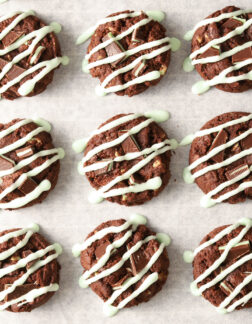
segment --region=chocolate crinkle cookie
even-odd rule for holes
[[[251,174],[252,168],[252,114],[241,112],[233,112],[220,115],[205,124],[200,131],[195,134],[191,147],[189,161],[191,165],[184,170],[184,178],[187,183],[195,182],[205,194],[201,202],[204,207],[210,207],[221,202],[227,202],[233,204],[245,201],[247,198],[252,199],[252,178]]]
[[[157,234],[146,227],[146,218],[140,215],[133,215],[128,222],[122,219],[109,221],[103,223],[90,233],[83,244],[78,244],[73,247],[73,252],[76,257],[80,255],[80,260],[84,270],[79,282],[82,288],[90,287],[104,302],[104,313],[108,316],[113,316],[121,309],[125,307],[131,307],[150,300],[155,294],[161,290],[166,281],[168,274],[169,261],[166,248],[170,243],[170,238],[165,234]]]
[[[55,33],[60,32],[61,26],[55,22],[48,26],[40,19],[36,17],[33,11],[26,12],[14,12],[1,17],[0,22],[0,78],[0,96],[6,99],[13,100],[23,96],[33,96],[43,92],[52,81],[54,75],[54,71],[59,65],[68,63],[68,57],[61,57],[61,52],[59,43]]]
[[[159,194],[165,187],[168,183],[170,178],[170,172],[169,168],[171,156],[171,150],[177,148],[177,143],[175,139],[169,140],[163,129],[151,117],[160,113],[161,119],[157,119],[158,122],[167,120],[169,115],[165,112],[157,111],[152,113],[138,114],[118,115],[110,119],[103,124],[94,132],[85,145],[84,156],[79,165],[79,172],[86,175],[90,183],[97,191],[92,193],[89,198],[92,203],[99,203],[104,199],[124,205],[129,206],[143,204]],[[83,144],[78,141],[72,147],[79,153],[83,148]]]
[[[252,244],[252,220],[247,218],[243,218],[233,225],[218,227],[211,232],[201,241],[201,245],[194,252],[186,251],[184,255],[185,262],[191,262],[193,258],[193,271],[194,281],[191,285],[191,290],[194,295],[198,296],[202,294],[204,298],[213,304],[220,313],[228,313],[233,311],[252,307]]]
[[[171,50],[175,51],[179,49],[180,45],[180,41],[174,38],[167,37],[165,28],[159,23],[164,17],[163,12],[143,12],[125,11],[123,12],[115,13],[100,21],[92,31],[91,34],[87,33],[80,37],[78,43],[85,41],[93,34],[88,48],[88,52],[83,63],[83,68],[84,72],[90,72],[93,77],[99,78],[101,85],[96,88],[97,94],[102,96],[113,92],[119,95],[123,95],[134,96],[144,91],[149,87],[157,84],[166,73],[170,62]]]
[[[64,157],[64,150],[61,148],[54,148],[50,131],[51,127],[49,123],[42,119],[34,121],[30,119],[16,119],[7,124],[0,124],[0,209],[14,209],[31,206],[37,203],[41,203],[47,196],[50,191],[53,190],[57,182],[60,166],[59,160]]]
[[[231,92],[242,92],[252,88],[252,48],[251,44],[252,38],[252,10],[243,10],[233,6],[229,6],[221,10],[217,11],[198,24],[193,31],[188,32],[184,37],[189,40],[192,36],[192,43],[190,59],[185,61],[184,67],[188,71],[193,70],[192,64],[205,81],[201,81],[195,84],[192,89],[195,94],[200,94],[206,91],[212,86],[224,91]]]
[[[7,230],[0,233],[0,253],[1,257],[0,266],[0,310],[6,310],[14,312],[29,312],[47,302],[59,288],[59,278],[60,266],[57,261],[57,257],[62,253],[62,248],[58,243],[50,245],[43,236],[38,233],[39,229],[38,225],[34,224],[27,228]]]

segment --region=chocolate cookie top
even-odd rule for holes
[[[212,86],[224,91],[233,92],[242,92],[252,88],[252,10],[242,10],[233,6],[229,6],[214,13],[201,22],[196,25],[194,29],[185,35],[185,39],[190,40],[192,37],[192,49],[190,57],[184,61],[184,69],[189,72],[196,66],[196,69],[205,81],[201,81],[195,84],[192,89],[193,93],[198,94],[204,93]]]
[[[166,281],[168,274],[169,260],[165,247],[170,244],[170,239],[167,235],[162,233],[156,234],[145,226],[147,222],[146,218],[140,215],[133,215],[128,222],[122,219],[109,221],[101,224],[93,232],[89,234],[83,244],[78,244],[73,247],[73,253],[76,257],[80,255],[81,261],[84,271],[79,281],[81,288],[91,287],[93,291],[101,297],[105,303],[104,306],[104,313],[108,316],[113,316],[121,309],[125,307],[131,307],[150,300],[162,287]]]
[[[224,313],[231,312],[237,309],[252,307],[252,224],[252,219],[244,218],[235,224],[230,226],[225,226],[217,228],[210,233],[202,240],[201,245],[193,252],[187,250],[184,254],[184,258],[186,262],[193,262],[193,272],[195,281],[191,285],[191,290],[194,295],[198,296],[202,294],[204,298],[210,301],[220,312]]]
[[[184,182],[191,183],[195,181],[205,194],[201,201],[202,207],[210,207],[218,203],[223,202],[236,203],[245,201],[248,198],[252,199],[252,178],[251,174],[252,168],[252,114],[240,112],[233,112],[220,115],[205,124],[200,131],[192,135],[187,136],[182,142],[182,144],[188,144],[192,142],[189,159],[190,165],[184,171]]]
[[[142,204],[157,195],[162,191],[169,181],[170,175],[169,167],[171,155],[170,150],[177,148],[177,142],[174,140],[169,140],[163,129],[158,126],[156,122],[161,122],[165,121],[169,118],[169,114],[164,111],[155,111],[142,114],[118,115],[110,119],[103,124],[87,139],[77,141],[73,144],[73,148],[76,152],[80,152],[85,149],[84,156],[79,165],[79,170],[80,174],[85,174],[91,184],[97,191],[90,196],[91,203],[99,203],[104,199],[124,205],[128,206]]]
[[[33,11],[16,12],[5,15],[0,18],[0,96],[6,99],[14,100],[22,96],[33,96],[43,92],[53,79],[54,71],[59,65],[68,63],[68,57],[61,57],[61,53],[59,44],[55,34],[60,32],[61,26],[57,23],[53,23],[48,26],[41,20],[35,16]]]
[[[56,186],[60,167],[59,159],[64,158],[64,150],[61,148],[54,148],[50,134],[51,126],[47,121],[40,119],[34,121],[30,119],[16,119],[7,124],[0,124],[0,209],[14,209],[22,207],[27,207],[43,201],[51,190]]]
[[[166,37],[166,30],[159,22],[163,20],[165,14],[159,11],[147,12],[126,11],[113,14],[99,22],[95,27],[90,29],[78,38],[77,44],[80,44],[92,36],[88,51],[83,62],[83,72],[90,73],[94,77],[99,78],[101,83],[96,90],[98,95],[103,96],[114,91],[117,95],[124,95],[133,96],[144,91],[149,87],[157,84],[166,72],[170,62],[170,50],[177,51],[180,46],[180,41],[174,38]]]
[[[7,230],[0,233],[0,310],[6,310],[14,312],[29,312],[47,302],[59,288],[59,276],[60,266],[56,259],[62,252],[62,247],[58,244],[49,245],[43,236],[37,233],[39,230],[39,226],[34,224],[27,228]]]

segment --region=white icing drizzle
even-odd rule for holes
[[[124,67],[115,71],[108,75],[101,85],[96,88],[96,92],[99,96],[103,96],[109,93],[123,90],[133,85],[161,78],[161,71],[153,71],[132,80],[122,85],[118,85],[107,88],[106,87],[111,80],[117,76],[132,70],[144,59],[149,60],[161,54],[170,50],[175,51],[179,49],[181,44],[179,40],[175,38],[171,38],[167,37],[140,45],[134,48],[112,56],[88,64],[89,60],[93,54],[106,47],[115,41],[119,41],[136,30],[136,29],[149,23],[152,19],[160,21],[164,18],[164,14],[161,12],[155,11],[157,12],[147,12],[148,18],[144,18],[120,34],[96,46],[86,55],[82,65],[84,73],[89,73],[89,70],[100,65],[112,63],[124,57],[129,57],[143,50],[150,49],[165,44],[164,46],[147,54],[143,55]],[[96,26],[91,28],[77,39],[77,44],[80,44],[86,41],[95,31],[97,27],[103,24],[129,17],[141,16],[142,12],[132,12],[134,13],[122,14],[107,18],[99,22]]]
[[[123,237],[115,241],[107,246],[105,253],[92,268],[81,276],[79,283],[82,288],[86,288],[92,283],[102,278],[106,277],[120,269],[123,265],[130,257],[134,253],[139,250],[142,246],[152,240],[158,240],[160,243],[159,249],[155,252],[147,264],[139,273],[125,281],[122,286],[115,290],[109,299],[104,303],[104,313],[108,316],[113,316],[121,309],[125,307],[131,300],[135,298],[155,282],[158,280],[158,273],[153,273],[148,276],[138,289],[137,289],[129,296],[119,303],[117,307],[113,306],[112,305],[117,298],[126,290],[131,286],[139,281],[146,274],[162,253],[165,247],[170,244],[170,238],[166,234],[160,233],[156,235],[150,235],[143,240],[139,241],[126,252],[122,256],[121,260],[111,267],[93,276],[91,275],[104,267],[113,252],[114,249],[122,247],[132,235],[138,225],[147,223],[146,218],[140,215],[133,215],[130,220],[126,222],[122,225],[117,227],[116,226],[105,228],[97,232],[82,244],[78,244],[73,247],[73,253],[75,257],[79,256],[81,252],[97,240],[98,240],[110,233],[119,233],[127,229],[131,226],[133,227],[125,233]]]
[[[0,303],[1,301],[0,309],[1,311],[7,308],[12,305],[17,304],[21,306],[24,304],[33,302],[36,298],[49,292],[56,292],[59,288],[58,284],[52,284],[48,286],[34,289],[16,299],[12,300],[8,302],[4,302],[5,297],[15,291],[16,287],[23,285],[27,280],[29,276],[45,265],[49,263],[58,257],[62,252],[61,246],[57,243],[49,246],[34,253],[32,253],[26,257],[21,259],[16,263],[4,268],[0,269],[0,278],[1,278],[21,268],[24,268],[29,262],[34,261],[43,257],[48,253],[55,250],[55,253],[48,256],[42,260],[36,261],[34,265],[28,269],[24,274],[15,281],[6,289],[0,292]],[[39,231],[39,227],[37,224],[33,224],[26,228],[19,230],[11,232],[0,237],[0,244],[4,243],[13,238],[18,237],[25,234],[25,237],[15,246],[5,251],[0,254],[0,260],[2,261],[7,259],[17,251],[27,245],[30,238],[34,233]]]
[[[165,121],[169,118],[169,114],[164,111],[155,111],[154,113],[149,112],[144,115],[145,117],[149,118],[135,126],[124,134],[112,141],[104,143],[90,150],[82,159],[78,166],[78,170],[82,175],[88,172],[100,169],[112,162],[121,162],[127,160],[131,160],[141,156],[145,156],[143,159],[126,172],[111,181],[96,192],[93,193],[90,198],[90,202],[95,203],[101,202],[104,198],[126,194],[132,192],[141,192],[147,190],[156,190],[162,185],[162,181],[160,177],[153,178],[143,183],[121,188],[109,190],[120,181],[129,179],[131,175],[140,170],[157,156],[163,154],[169,150],[177,148],[178,144],[176,140],[164,140],[163,142],[157,143],[139,152],[133,153],[128,153],[123,156],[116,157],[112,160],[99,163],[95,163],[86,167],[83,166],[85,162],[91,159],[95,155],[102,151],[120,144],[126,140],[130,136],[138,133],[154,121],[159,122]],[[137,118],[143,115],[139,114],[130,114],[105,125],[93,133],[91,137]],[[73,144],[73,148],[76,152],[80,152],[84,148],[88,139],[78,141]]]
[[[234,231],[234,230],[240,226],[244,226],[244,227],[237,236],[230,240],[224,249],[220,257],[203,273],[193,282],[191,284],[191,290],[193,294],[197,296],[202,294],[203,292],[217,284],[225,278],[226,276],[245,263],[252,260],[252,253],[246,255],[241,258],[230,266],[225,269],[218,274],[215,278],[203,285],[198,288],[197,284],[211,275],[226,259],[231,249],[242,241],[247,232],[251,229],[252,225],[252,220],[248,218],[241,219],[235,224],[227,227],[216,235],[213,239],[207,241],[198,247],[194,252],[188,251],[184,252],[184,259],[186,263],[191,263],[196,255],[201,251],[206,248],[212,245]],[[240,293],[243,288],[249,284],[252,280],[252,274],[249,274],[224,300],[218,307],[217,310],[222,313],[232,312],[234,310],[240,305],[246,304],[252,297],[251,292],[240,299],[231,305],[232,306],[227,307]]]
[[[193,70],[195,65],[200,64],[205,64],[217,62],[229,57],[243,50],[252,46],[252,42],[249,41],[230,50],[219,54],[219,55],[202,58],[197,59],[196,57],[200,54],[205,52],[212,47],[218,46],[231,38],[241,34],[246,30],[252,25],[252,19],[249,19],[239,26],[224,36],[214,39],[195,51],[185,60],[184,65],[184,69],[187,73]],[[252,59],[248,59],[238,63],[224,70],[217,76],[210,80],[206,80],[197,82],[192,88],[192,92],[195,94],[201,94],[209,90],[211,86],[214,86],[220,84],[231,83],[240,81],[245,80],[252,80],[252,74],[251,72],[236,76],[230,77],[226,76],[231,72],[239,70],[243,67],[248,65],[252,63]],[[237,16],[248,13],[252,13],[252,9],[246,10],[240,10],[229,13],[222,14],[216,17],[204,20],[195,26],[193,30],[188,32],[185,36],[185,39],[189,40],[192,39],[193,35],[198,28],[214,22],[218,22],[224,19],[235,17],[238,19]]]
[[[50,26],[46,26],[32,32],[18,39],[13,43],[5,48],[0,50],[0,57],[18,48],[24,44],[28,45],[28,41],[31,41],[31,43],[26,50],[20,53],[13,58],[12,61],[5,65],[3,69],[0,74],[0,80],[2,80],[15,64],[19,63],[21,60],[35,52],[31,59],[30,64],[33,64],[43,47],[41,46],[36,47],[43,38],[47,35],[52,32],[59,33],[61,30],[61,26],[57,23],[51,23]],[[69,61],[68,57],[65,56],[61,57],[57,57],[53,59],[46,61],[41,62],[35,65],[4,85],[0,89],[0,95],[6,91],[12,86],[20,82],[23,78],[40,69],[42,69],[34,78],[27,81],[22,84],[18,91],[20,95],[25,96],[32,92],[37,82],[39,81],[51,71],[56,68],[61,64],[66,65]],[[2,16],[0,22],[18,15],[0,34],[0,41],[14,28],[24,19],[29,16],[33,16],[36,14],[32,11],[23,12],[15,12],[9,15]]]
[[[252,127],[246,131],[242,133],[238,136],[227,142],[214,148],[205,155],[201,157],[196,160],[190,165],[184,169],[183,175],[185,183],[192,183],[199,177],[207,173],[221,168],[227,166],[240,159],[251,154],[252,154],[252,148],[244,150],[219,163],[217,163],[207,166],[196,172],[192,175],[191,171],[217,154],[223,151],[227,148],[232,146],[252,134]],[[237,188],[222,195],[218,199],[213,199],[212,197],[231,185],[235,184],[241,180],[247,177],[252,171],[252,166],[247,169],[244,168],[244,172],[230,180],[222,183],[214,189],[201,198],[201,205],[204,207],[211,207],[218,203],[222,202],[231,197],[243,191],[247,188],[252,187],[252,182],[250,181],[240,184]],[[182,140],[180,144],[181,146],[190,144],[196,138],[215,133],[215,132],[219,132],[224,129],[231,126],[246,122],[252,119],[252,114],[247,115],[212,128],[202,130],[198,132],[193,135],[192,134],[187,136]]]
[[[54,149],[44,150],[34,154],[29,157],[22,160],[11,168],[6,170],[0,170],[0,177],[2,177],[13,174],[17,171],[30,164],[40,157],[44,157],[54,155],[48,159],[40,165],[23,174],[13,183],[0,193],[0,200],[1,200],[16,189],[29,177],[33,177],[39,174],[47,168],[58,160],[64,158],[65,153],[62,148],[56,148]],[[44,191],[48,191],[51,187],[51,183],[47,180],[43,180],[33,191],[29,193],[24,196],[5,203],[0,203],[0,209],[14,208],[18,208],[22,207],[26,205],[40,196]],[[19,148],[25,145],[29,141],[42,132],[49,132],[51,129],[51,125],[46,121],[42,119],[39,119],[34,121],[39,127],[29,133],[24,137],[11,144],[8,145],[0,149],[0,155],[3,155]],[[31,119],[25,119],[20,121],[6,129],[0,132],[0,138],[3,138],[23,126],[33,122]]]

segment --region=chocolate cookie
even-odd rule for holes
[[[47,121],[40,119],[34,121],[30,119],[16,119],[7,124],[0,124],[0,209],[13,209],[31,206],[37,203],[41,203],[47,196],[50,191],[54,188],[57,182],[60,166],[59,159],[64,158],[64,150],[61,148],[54,148],[50,132],[51,126]]]
[[[94,203],[99,203],[104,199],[124,205],[129,206],[142,204],[156,196],[161,192],[168,183],[170,178],[170,174],[169,167],[171,155],[171,150],[177,148],[177,142],[174,140],[169,140],[163,129],[158,126],[156,122],[163,122],[169,118],[169,114],[164,111],[154,111],[143,114],[138,114],[118,115],[110,119],[100,126],[91,136],[88,140],[81,140],[74,143],[72,148],[77,152],[82,152],[85,148],[84,157],[79,165],[79,170],[80,174],[85,174],[91,184],[97,191],[90,196],[90,201]]]
[[[201,241],[201,245],[193,252],[187,251],[183,254],[186,262],[193,262],[193,273],[195,281],[191,285],[192,293],[197,296],[201,295],[215,306],[217,310],[223,313],[231,312],[237,309],[248,308],[252,308],[252,220],[247,218],[243,218],[235,224],[230,226],[224,226],[217,228],[210,233]]]
[[[131,307],[150,300],[155,294],[161,290],[166,281],[168,274],[169,260],[165,247],[170,244],[170,239],[167,235],[162,233],[156,234],[145,226],[147,221],[146,218],[140,215],[133,215],[128,222],[122,219],[109,221],[101,224],[93,232],[89,234],[83,244],[78,244],[73,247],[73,253],[76,257],[80,255],[81,264],[84,268],[84,272],[79,281],[81,287],[84,288],[90,286],[95,293],[105,301],[104,308],[104,313],[108,316],[113,316],[121,309],[125,307]]]
[[[190,166],[184,170],[184,178],[187,183],[191,183],[195,181],[205,194],[201,202],[202,206],[209,207],[224,201],[233,204],[245,201],[247,198],[252,199],[252,178],[251,174],[252,168],[252,114],[241,112],[232,112],[220,115],[205,124],[200,131],[185,138],[182,143],[187,144],[193,141],[191,147],[189,160]]]
[[[252,38],[252,10],[242,10],[233,6],[230,6],[218,11],[207,17],[207,19],[197,24],[194,30],[188,32],[184,37],[188,40],[192,38],[192,48],[190,57],[185,62],[184,67],[186,71],[192,71],[193,65],[205,81],[201,81],[195,84],[192,89],[195,94],[200,94],[206,91],[212,86],[224,91],[231,92],[242,92],[252,88],[252,48],[251,44]]]
[[[97,23],[95,27],[90,29],[76,40],[78,44],[82,43],[92,36],[88,51],[83,63],[83,71],[99,79],[101,83],[96,90],[97,94],[102,96],[112,92],[122,96],[123,95],[134,96],[144,91],[149,87],[158,83],[166,72],[170,62],[170,51],[177,51],[180,46],[180,41],[174,38],[166,37],[166,30],[160,23],[164,18],[164,13],[159,11],[144,12],[125,11],[113,14]]]
[[[68,63],[68,58],[61,56],[60,46],[55,33],[60,32],[61,26],[55,22],[48,26],[41,20],[37,17],[33,11],[25,12],[14,12],[1,17],[0,24],[0,96],[6,99],[13,100],[23,96],[33,96],[43,92],[53,79],[54,71],[59,65]]]
[[[62,248],[58,243],[50,245],[43,236],[38,233],[39,229],[38,225],[34,224],[27,228],[7,230],[0,233],[0,310],[6,310],[14,312],[29,312],[47,302],[59,288],[59,276],[60,266],[56,259],[62,252]]]

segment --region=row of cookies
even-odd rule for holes
[[[94,190],[89,197],[91,203],[101,203],[104,199],[127,206],[139,205],[148,201],[159,194],[169,182],[171,174],[170,169],[171,151],[192,143],[189,160],[190,165],[184,169],[183,175],[185,182],[190,183],[196,182],[205,194],[201,200],[201,206],[210,207],[222,202],[237,203],[252,198],[252,114],[241,112],[226,113],[216,117],[208,122],[197,133],[188,135],[180,142],[174,139],[168,139],[167,134],[157,123],[166,121],[169,117],[169,112],[156,110],[140,114],[122,114],[115,116],[104,123],[87,138],[78,140],[73,143],[73,149],[78,153],[84,151],[84,155],[78,166],[78,170],[81,175],[85,174]],[[0,125],[0,209],[14,209],[41,203],[55,186],[57,181],[60,167],[60,159],[64,158],[65,153],[63,149],[54,147],[50,133],[51,125],[43,119],[15,119],[9,123]]]
[[[171,242],[170,237],[163,233],[155,233],[146,226],[147,221],[145,217],[137,214],[132,216],[129,220],[120,219],[103,223],[88,235],[84,242],[73,246],[73,253],[75,257],[80,256],[80,261],[84,271],[80,278],[79,283],[82,288],[90,287],[104,302],[103,309],[105,316],[114,316],[117,312],[125,307],[131,307],[148,301],[162,289],[168,277],[169,260],[166,248]],[[233,225],[216,228],[201,241],[200,246],[193,252],[187,250],[184,254],[184,261],[193,263],[193,272],[194,280],[191,284],[191,292],[197,296],[202,295],[216,307],[219,312],[226,313],[239,309],[252,307],[252,254],[251,250],[252,238],[252,219],[244,218]],[[33,224],[26,228],[7,230],[0,233],[0,310],[6,310],[14,312],[29,312],[47,302],[59,288],[60,266],[56,259],[62,252],[62,247],[57,243],[50,245],[44,237],[38,233],[39,225]]]
[[[83,71],[99,79],[101,83],[96,89],[97,94],[102,96],[113,92],[119,95],[133,96],[144,91],[149,87],[157,84],[166,73],[170,63],[171,51],[177,51],[180,47],[180,41],[175,38],[166,36],[166,30],[160,23],[164,18],[164,13],[160,11],[153,11],[145,12],[126,11],[113,14],[97,23],[78,38],[77,44],[80,44],[91,38],[87,53],[83,62]],[[184,71],[192,71],[194,66],[205,81],[201,81],[195,84],[192,89],[194,93],[200,94],[208,90],[211,86],[215,86],[219,89],[231,92],[241,92],[250,89],[252,84],[251,68],[252,64],[252,10],[242,10],[233,6],[229,6],[212,14],[208,18],[197,24],[195,28],[184,36],[188,40],[192,39],[192,53],[184,62]],[[31,10],[26,12],[16,12],[0,17],[0,94],[3,98],[13,100],[22,96],[34,96],[44,91],[48,85],[53,80],[54,70],[62,64],[66,65],[69,61],[68,57],[62,56],[59,43],[55,34],[61,32],[61,26],[55,22],[47,25]]]

